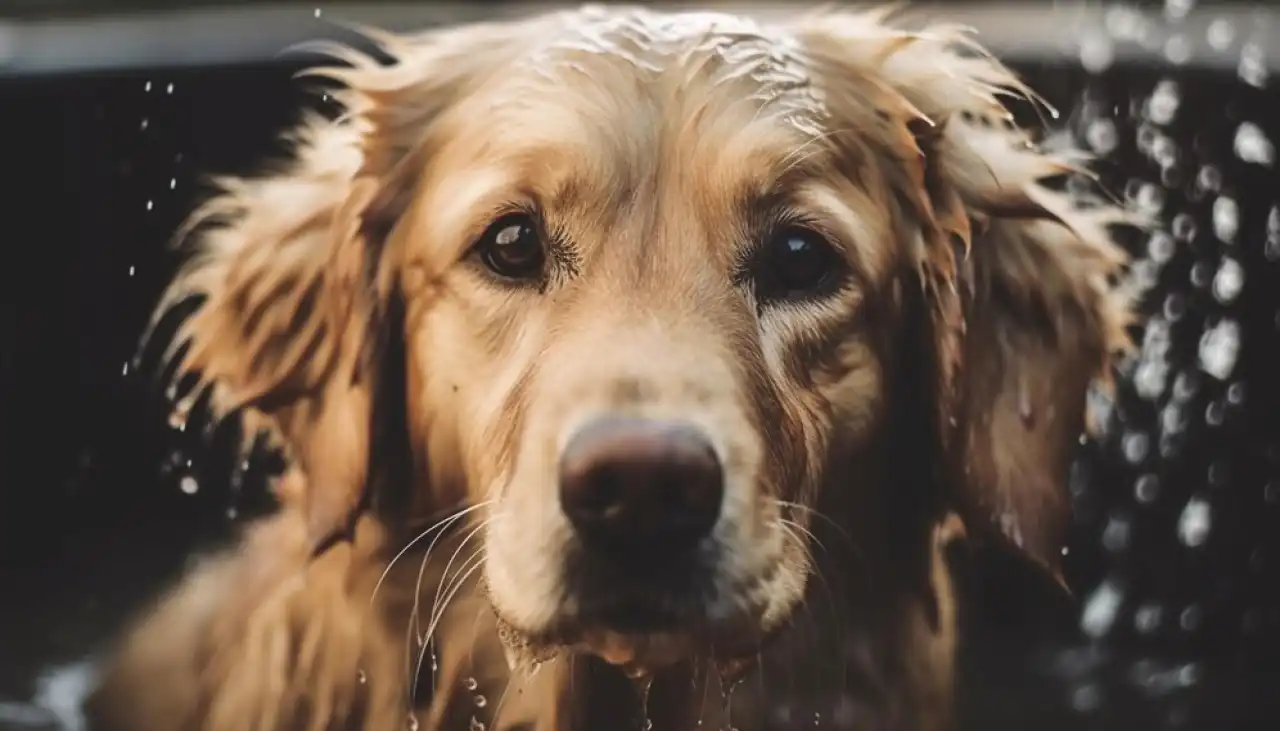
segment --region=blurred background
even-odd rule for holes
[[[1106,187],[1162,221],[1157,231],[1131,242],[1136,274],[1151,286],[1145,306],[1151,317],[1100,438],[1082,444],[1070,483],[1077,515],[1066,566],[1076,602],[1051,614],[1034,605],[992,616],[966,655],[962,697],[965,729],[1280,729],[1280,188],[1275,145],[1280,139],[1280,6],[1181,0],[1079,3],[1016,1],[918,3],[916,15],[967,22],[1061,112],[1046,131],[1094,152]],[[0,215],[0,624],[0,729],[78,730],[77,697],[92,679],[93,655],[126,617],[180,571],[193,552],[220,545],[243,520],[272,507],[262,487],[270,456],[233,464],[226,435],[173,421],[153,373],[133,363],[138,337],[174,262],[167,250],[170,234],[200,196],[202,174],[247,171],[279,147],[276,136],[306,105],[325,108],[326,98],[290,80],[306,57],[280,54],[291,43],[323,36],[352,40],[330,22],[343,19],[406,30],[553,7],[526,3],[271,3],[254,0],[0,0]],[[776,2],[698,4],[784,14],[802,6]]]

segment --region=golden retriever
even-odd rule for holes
[[[1086,416],[1086,392],[1127,346],[1132,297],[1118,283],[1127,259],[1110,232],[1130,216],[1107,201],[1081,206],[1042,183],[1076,168],[1038,148],[1000,100],[1032,93],[958,28],[900,29],[887,12],[831,10],[771,22],[721,14],[590,7],[405,36],[369,31],[392,63],[331,47],[343,64],[312,71],[341,84],[342,118],[304,120],[289,164],[257,177],[229,180],[191,224],[200,244],[159,311],[195,294],[205,299],[174,340],[181,373],[198,373],[216,407],[274,435],[291,465],[276,485],[281,510],[249,527],[239,547],[198,567],[124,640],[89,706],[102,729],[153,731],[626,729],[771,728],[943,729],[950,724],[957,607],[943,549],[961,535],[1008,548],[1056,575],[1068,510],[1063,482]]]

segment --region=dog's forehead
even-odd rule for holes
[[[522,62],[523,69],[537,76],[557,78],[576,73],[589,75],[596,72],[609,79],[609,71],[622,71],[633,80],[630,90],[705,94],[713,98],[718,94],[738,100],[750,100],[809,132],[817,129],[824,110],[799,41],[785,31],[744,16],[714,12],[664,13],[632,8],[618,9],[590,7],[563,15],[563,23]],[[626,93],[627,86],[612,88],[613,92]]]

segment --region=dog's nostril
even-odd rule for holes
[[[723,469],[713,447],[701,430],[687,424],[652,420],[611,418],[591,422],[573,437],[562,455],[560,465],[560,505],[586,546],[616,552],[619,558],[643,559],[685,552],[709,534],[718,519],[723,497]]]

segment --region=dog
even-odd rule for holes
[[[1094,386],[1106,388],[1135,316],[1115,227],[1135,223],[1121,204],[1073,200],[1048,183],[1080,169],[1072,156],[1041,150],[1001,100],[1036,96],[961,29],[939,25],[911,32],[889,11],[827,10],[781,19],[588,7],[407,35],[366,31],[389,62],[342,47],[309,73],[340,85],[341,118],[308,117],[296,128],[288,164],[258,176],[225,180],[183,234],[199,243],[157,310],[203,298],[172,342],[178,373],[197,374],[215,409],[273,437],[290,465],[275,485],[280,510],[248,526],[237,548],[203,561],[125,635],[88,707],[98,727],[120,731],[655,729],[814,727],[939,731],[952,725],[958,604],[948,551],[957,544],[993,546],[1057,580],[1069,506],[1064,484]]]

